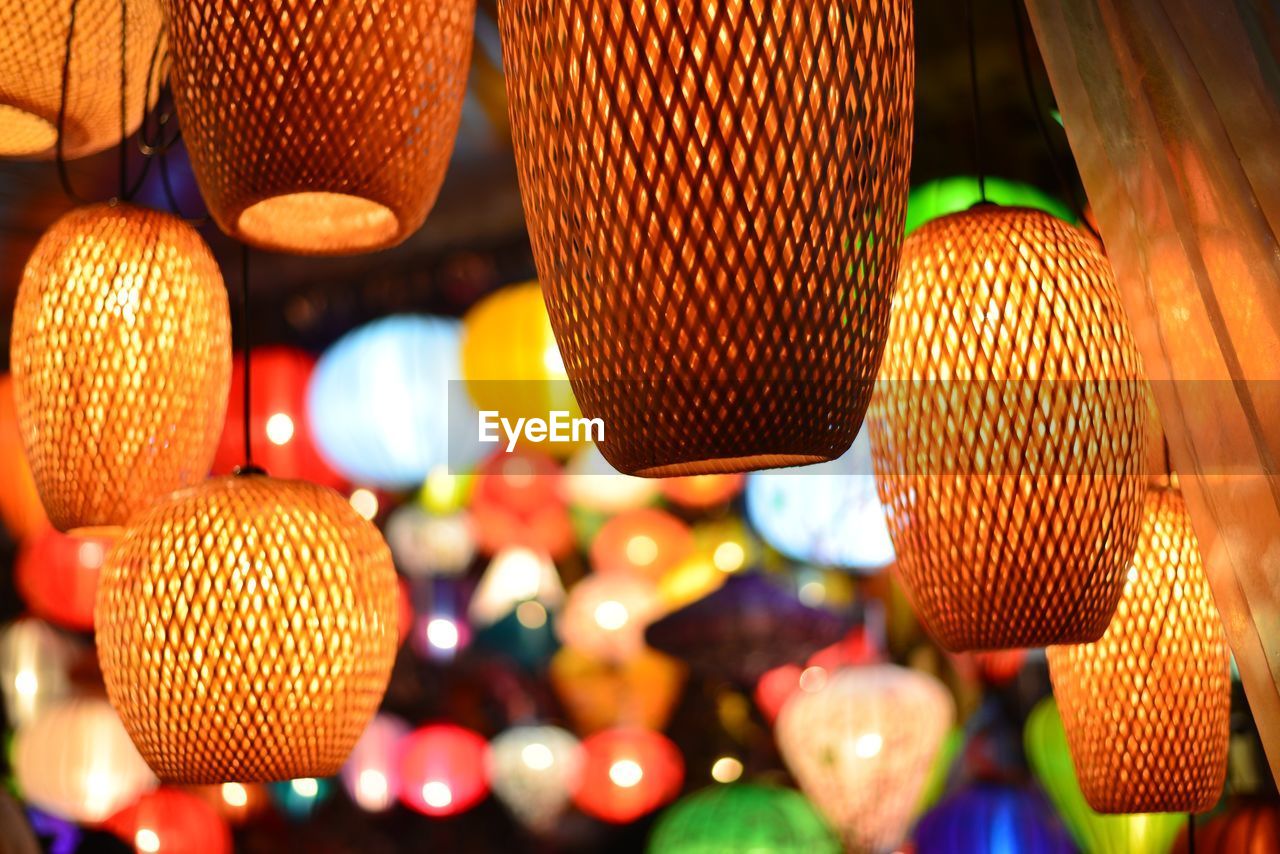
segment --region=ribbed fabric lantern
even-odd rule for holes
[[[1161,486],[1148,492],[1143,528],[1116,615],[1102,638],[1093,644],[1053,647],[1047,651],[1050,674],[1083,793],[1093,809],[1106,813],[1161,812],[1206,812],[1221,796],[1227,768],[1231,685],[1229,648],[1205,573],[1189,516],[1179,491]]]
[[[687,796],[663,812],[649,840],[647,850],[653,854],[713,854],[717,852],[756,852],[760,854],[839,854],[842,850],[839,840],[804,796],[792,789],[751,783],[712,786]]]
[[[0,629],[0,693],[4,701],[4,717],[9,727],[18,728],[40,718],[48,709],[61,703],[71,689],[69,674],[76,656],[74,647],[67,639],[41,620],[25,616]]]
[[[445,172],[460,118],[472,43],[475,0],[440,0],[431,4],[357,1],[334,6],[313,0],[292,0],[246,9],[233,0],[164,0],[172,49],[171,80],[186,143],[201,191],[217,224],[232,237],[272,250],[321,255],[365,253],[398,244],[419,228],[435,200]]]
[[[100,586],[96,617],[99,657],[110,698],[149,765],[166,781],[187,783],[252,782],[335,775],[380,704],[397,650],[397,584],[390,553],[379,533],[336,492],[304,482],[250,476],[213,479],[181,492],[139,517],[108,556]]]
[[[0,5],[0,157],[47,159],[54,157],[64,69],[70,35],[70,65],[66,68],[67,96],[64,124],[63,155],[67,158],[83,157],[117,144],[121,137],[121,93],[124,89],[127,133],[133,133],[157,95],[163,80],[160,70],[150,68],[163,23],[159,0],[79,0],[74,4],[60,0],[13,0]],[[124,16],[125,53],[121,52],[122,12]],[[74,33],[69,33],[74,8]]]
[[[931,767],[954,716],[954,705],[942,684],[925,674],[890,665],[845,668],[805,686],[788,700],[776,722],[775,735],[784,760],[806,794],[841,835],[847,848],[855,852],[871,852],[890,849],[903,840]]]
[[[978,784],[953,794],[921,818],[915,833],[915,854],[1074,854],[1076,848],[1042,794],[1037,789],[993,784]]]
[[[1041,211],[988,205],[935,220],[912,234],[904,246],[901,280],[870,425],[875,472],[897,556],[899,575],[927,629],[948,650],[1014,648],[1094,641],[1103,634],[1116,605],[1141,524],[1146,406],[1141,366],[1108,262],[1097,243],[1083,232]]]
[[[532,243],[557,339],[581,409],[607,423],[602,451],[624,473],[658,476],[737,471],[834,459],[848,448],[861,423],[882,349],[902,232],[911,144],[914,71],[911,4],[905,0],[843,0],[822,14],[800,14],[790,0],[674,5],[590,0],[518,0],[499,6],[514,145]]]
[[[582,741],[583,765],[579,784],[573,795],[573,802],[583,812],[605,821],[618,824],[630,823],[675,798],[682,786],[685,768],[682,756],[677,746],[658,731],[622,727],[599,732]]]
[[[176,216],[122,204],[79,207],[60,219],[43,235],[26,266],[14,310],[11,356],[20,426],[34,478],[51,522],[61,530],[122,525],[162,496],[203,479],[210,469],[224,414],[230,378],[230,322],[227,296],[216,261],[196,231]]]
[[[555,726],[518,726],[505,731],[490,742],[488,757],[489,776],[494,793],[523,825],[537,832],[549,831],[569,803],[571,792],[577,788],[582,769],[583,753],[580,741],[570,733]]]

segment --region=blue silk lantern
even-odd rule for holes
[[[943,801],[920,820],[916,830],[916,854],[1073,854],[1075,848],[1069,835],[1042,794],[1036,789],[983,782],[958,792]]]

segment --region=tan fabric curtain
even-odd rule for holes
[[[1173,465],[1180,474],[1210,574],[1213,589],[1275,776],[1280,770],[1280,479],[1275,476],[1280,452],[1280,120],[1280,4],[1274,0],[1026,0],[1078,165],[1116,272],[1170,442]]]

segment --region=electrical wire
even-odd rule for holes
[[[965,6],[967,27],[973,135],[973,148],[975,167],[977,173],[981,203],[987,203],[986,175],[982,136],[982,115],[980,94],[976,40],[976,27],[973,0],[966,0]]]

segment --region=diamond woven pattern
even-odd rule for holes
[[[940,644],[953,651],[1030,647],[1097,640],[1106,628],[1120,595],[1142,519],[1146,386],[1110,268],[1097,243],[1075,227],[1035,210],[984,206],[933,221],[907,238],[887,349],[870,420],[873,461],[902,580],[919,615]]]
[[[386,688],[397,647],[397,589],[390,552],[378,532],[333,491],[308,483],[251,476],[216,478],[176,495],[139,518],[109,555],[103,571],[96,612],[99,657],[110,699],[143,757],[163,780],[183,783],[254,782],[335,775],[378,707]]]
[[[224,417],[231,369],[230,323],[227,294],[215,259],[197,232],[175,216],[122,204],[77,208],[58,221],[43,235],[25,268],[14,311],[11,356],[20,429],[36,485],[51,521],[61,530],[121,525],[160,496],[201,480],[210,469]]]
[[[121,137],[121,9],[126,9],[125,51],[123,57],[127,133],[132,133],[140,124],[146,107],[154,102],[164,75],[151,74],[151,92],[147,93],[148,73],[163,23],[159,0],[75,0],[76,16],[68,78],[64,154],[68,158],[84,157],[117,144]],[[0,157],[53,158],[72,0],[0,0]]]
[[[247,3],[236,0],[165,0],[173,50],[172,83],[184,134],[200,189],[217,224],[229,235],[264,248],[305,254],[336,255],[373,251],[400,243],[421,226],[440,189],[458,127],[470,59],[475,0],[321,2],[317,0]]]
[[[1085,798],[1094,809],[1102,813],[1205,812],[1218,802],[1227,770],[1231,684],[1228,647],[1182,495],[1175,489],[1160,487],[1148,492],[1145,517],[1138,546],[1116,615],[1098,643],[1048,648],[1049,669],[1071,752]]]
[[[861,424],[883,345],[902,232],[910,155],[914,74],[912,14],[908,0],[830,0],[800,4],[784,0],[510,0],[499,6],[515,150],[531,239],[554,330],[583,413],[606,422],[603,453],[621,472],[653,476],[723,472],[825,461],[847,450]]]

